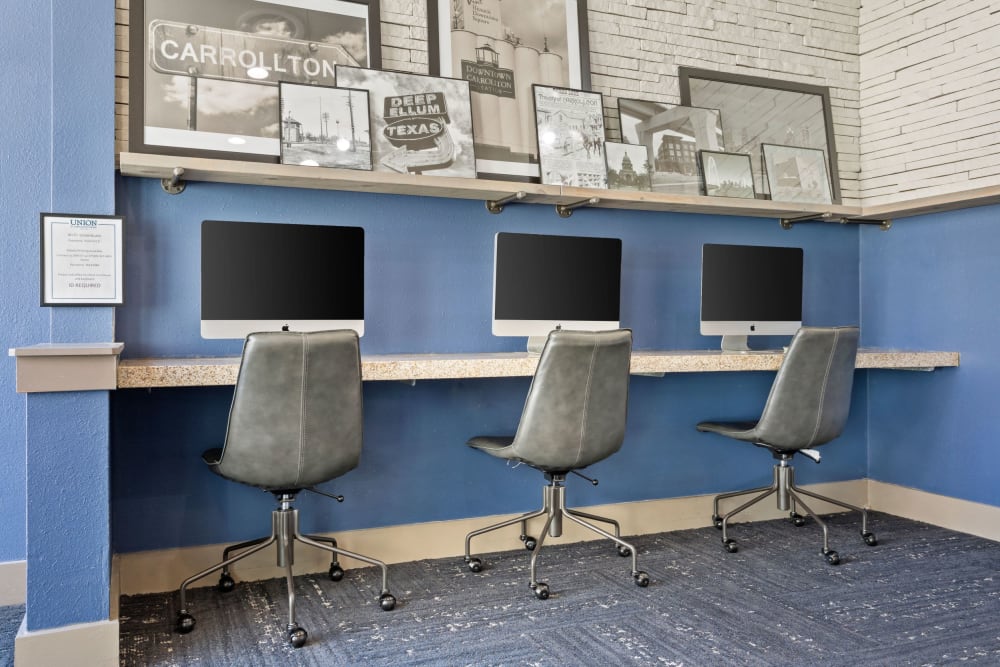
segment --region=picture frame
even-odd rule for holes
[[[297,84],[281,82],[279,88],[281,119],[281,164],[288,164],[364,170],[372,170],[369,98],[368,90]]]
[[[762,160],[771,197],[773,201],[833,204],[830,180],[827,170],[827,159],[822,150],[818,149],[769,144],[761,144]]]
[[[373,169],[377,171],[471,178],[476,178],[473,118],[470,100],[469,82],[461,79],[351,67],[337,66],[336,76],[343,86],[369,91],[371,112],[370,123]]]
[[[698,153],[704,191],[705,196],[741,198],[755,199],[756,195],[750,156],[746,154],[702,150]]]
[[[249,161],[280,162],[279,82],[334,85],[336,64],[381,67],[381,50],[379,0],[212,0],[132,0],[130,7],[129,151],[137,152]]]
[[[40,213],[40,306],[119,306],[124,304],[124,218],[120,216],[53,213]]]
[[[607,189],[642,191],[651,191],[652,185],[652,166],[647,146],[640,144],[631,144],[619,142],[605,141],[605,147],[607,174]]]
[[[429,74],[462,78],[470,81],[476,136],[477,173],[480,178],[526,182],[540,182],[532,87],[535,83],[584,90],[590,90],[589,35],[586,0],[427,0],[429,63]]]
[[[618,98],[618,105],[622,142],[646,145],[653,165],[652,191],[671,194],[702,195],[702,183],[698,163],[698,150],[723,151],[724,147],[721,113],[717,109],[671,104],[628,98]]]
[[[548,184],[607,189],[607,168],[604,144],[605,138],[603,107],[603,98],[600,93],[536,84],[532,84],[532,90],[535,112],[540,174],[542,184]]]
[[[826,155],[832,190],[832,203],[842,203],[830,96],[828,87],[739,74],[683,67],[678,71],[682,104],[720,108],[724,122],[725,149],[730,152],[745,153],[751,156],[757,196],[762,199],[768,192],[761,155],[761,145],[767,143],[823,150]]]

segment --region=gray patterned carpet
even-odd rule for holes
[[[9,606],[0,606],[0,667],[11,667],[14,663],[14,641],[25,612],[25,605],[13,605]]]
[[[528,552],[520,550],[485,556],[485,571],[470,573],[460,557],[390,566],[390,585],[399,602],[394,612],[382,612],[374,601],[381,581],[373,568],[349,570],[341,583],[330,582],[323,574],[297,577],[299,623],[309,631],[309,643],[297,651],[286,644],[283,631],[286,602],[283,579],[241,584],[227,596],[208,588],[193,590],[191,607],[199,625],[191,635],[174,635],[175,595],[161,594],[121,598],[121,666],[210,665],[214,667],[298,665],[635,665],[682,666],[893,665],[1000,664],[1000,544],[900,518],[875,514],[871,526],[881,542],[874,548],[862,544],[855,515],[832,516],[831,545],[840,552],[841,565],[828,566],[819,553],[819,529],[811,523],[798,529],[783,520],[735,525],[731,533],[741,547],[736,555],[723,552],[718,530],[708,528],[637,537],[641,567],[653,578],[649,588],[637,588],[628,574],[629,560],[618,557],[610,541],[545,547],[539,557],[539,579],[550,583],[552,598],[538,601],[527,587]]]

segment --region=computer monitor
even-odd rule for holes
[[[364,229],[356,227],[205,220],[201,230],[201,337],[206,338],[243,338],[255,331],[313,331],[335,329],[354,329],[360,337],[364,332]]]
[[[549,332],[555,329],[594,330],[611,330],[619,328],[622,241],[616,238],[583,237],[499,232],[495,238],[492,333],[498,336],[529,336],[528,347],[531,352],[539,350]]]
[[[803,252],[802,248],[712,244],[704,244],[702,258],[701,311],[700,331],[702,335],[721,335],[723,351],[748,351],[747,335],[793,335],[802,325]]]

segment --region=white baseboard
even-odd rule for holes
[[[963,500],[884,482],[869,480],[869,501],[872,509],[901,517],[907,518],[1000,542],[1000,507]]]
[[[86,665],[90,667],[119,667],[119,621],[104,621],[66,626],[38,631],[27,631],[25,619],[15,639],[14,667],[51,667],[55,665]]]
[[[503,515],[332,533],[341,548],[391,563],[446,557],[463,558],[466,533],[517,515]],[[113,560],[112,589],[127,595],[175,590],[184,579],[221,561],[224,544],[119,554]],[[581,510],[619,520],[623,536],[705,527],[711,524],[713,494],[589,507]],[[260,580],[283,576],[283,570],[276,566],[276,551],[271,546],[234,565],[231,572],[238,581]],[[808,485],[807,489],[860,506],[865,505],[868,493],[867,479]],[[477,537],[472,542],[473,554],[521,548],[519,526],[515,525]],[[295,573],[324,572],[329,566],[329,556],[318,549],[298,544],[295,550]],[[774,500],[769,499],[739,515],[740,522],[784,517],[786,513],[778,511]],[[546,544],[568,543],[601,538],[569,521],[563,521],[563,536],[547,540]],[[809,505],[819,513],[843,511],[838,507],[817,501]],[[366,565],[343,557],[340,562],[345,569]],[[209,575],[194,585],[208,586],[216,584],[217,576]],[[542,517],[530,524],[535,533],[540,529]],[[735,506],[723,504],[724,511]]]
[[[0,562],[0,606],[24,604],[26,597],[26,561],[21,561]]]

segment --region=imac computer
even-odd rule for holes
[[[495,238],[492,333],[498,336],[528,336],[528,351],[539,352],[549,332],[556,329],[587,330],[611,330],[619,328],[622,241],[616,238],[583,237],[499,232]]]
[[[703,248],[702,267],[700,331],[701,335],[721,335],[723,351],[748,351],[747,335],[776,336],[793,335],[802,325],[803,250],[799,248],[716,244],[705,244]]]
[[[364,229],[356,227],[205,220],[201,229],[201,337],[206,338],[244,338],[250,333],[260,331],[314,331],[336,329],[354,329],[360,337],[364,332]]]

